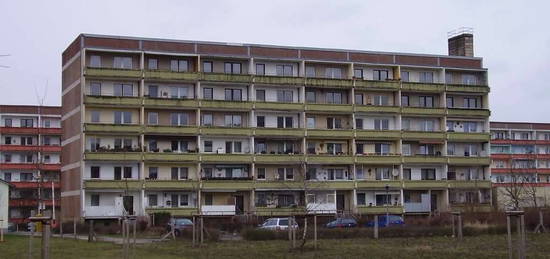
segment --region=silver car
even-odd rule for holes
[[[270,230],[281,231],[288,230],[289,224],[289,218],[268,218],[263,224],[259,225],[259,229]],[[297,223],[295,221],[292,227],[296,229],[299,227]]]

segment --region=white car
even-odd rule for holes
[[[259,229],[271,230],[282,231],[287,230],[289,226],[289,218],[268,218],[263,224],[259,225]],[[297,229],[298,228],[298,224],[294,221],[293,228]]]

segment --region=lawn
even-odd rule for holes
[[[137,246],[135,258],[250,258],[258,259],[279,258],[420,258],[507,258],[507,252],[506,239],[504,235],[484,235],[475,237],[467,237],[461,242],[449,237],[409,238],[389,238],[377,240],[369,239],[349,239],[333,240],[327,239],[319,241],[321,249],[315,250],[308,248],[303,251],[297,250],[290,252],[286,241],[224,241],[208,243],[202,248],[191,248],[191,243],[186,240],[171,241]],[[69,239],[52,238],[51,249],[51,258],[122,258],[122,246],[109,243],[99,242],[91,243]],[[6,235],[6,242],[0,244],[0,258],[18,258],[27,257],[29,237]],[[527,241],[528,258],[550,258],[550,234],[529,234]],[[40,252],[40,238],[33,238],[34,258],[39,258]]]

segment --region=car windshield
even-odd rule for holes
[[[390,216],[389,220],[390,219],[392,221],[400,221],[401,219],[401,217],[399,216]]]
[[[288,226],[288,224],[289,220],[287,219],[280,219],[279,225],[284,226]]]
[[[176,225],[191,225],[193,224],[191,220],[187,219],[176,219]]]
[[[272,226],[277,224],[277,219],[269,219],[265,222],[264,222],[263,226]]]

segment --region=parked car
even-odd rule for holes
[[[287,230],[289,226],[289,218],[268,218],[263,224],[259,225],[259,229],[269,230],[282,231]],[[295,221],[292,227],[294,228],[298,228],[298,225]]]
[[[357,222],[355,219],[351,218],[337,218],[337,219],[326,224],[326,227],[329,228],[350,228],[357,227]]]
[[[379,227],[394,226],[401,226],[405,224],[403,219],[401,216],[395,215],[389,215],[389,219],[388,221],[386,215],[381,215],[379,216],[378,217],[378,225]],[[370,221],[366,223],[367,228],[368,227],[374,227],[374,221]]]
[[[11,222],[8,222],[8,226],[7,231],[10,232],[15,232],[17,228],[15,223]]]
[[[167,231],[170,231],[172,224],[174,227],[174,233],[176,236],[180,236],[183,231],[186,230],[191,230],[193,227],[193,223],[190,219],[184,218],[179,218],[175,219],[172,219],[168,222],[167,227]]]

